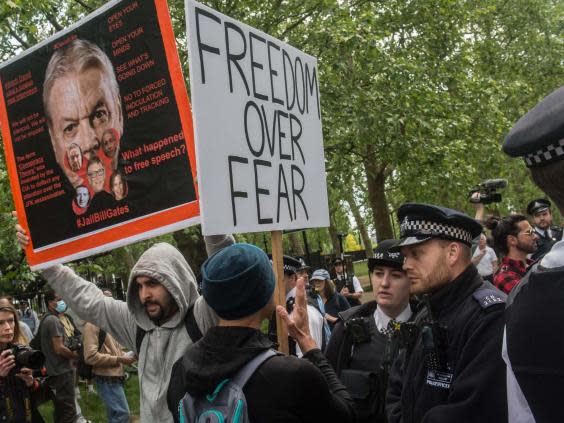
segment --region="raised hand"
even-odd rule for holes
[[[296,340],[301,350],[304,354],[308,351],[318,347],[311,336],[309,330],[309,324],[307,310],[307,302],[305,288],[306,282],[307,280],[305,276],[302,276],[297,279],[296,288],[296,294],[294,306],[292,313],[289,315],[284,306],[277,306],[277,314],[283,319],[287,326],[289,334]]]

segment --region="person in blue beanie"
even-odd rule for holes
[[[210,329],[200,341],[189,347],[184,355],[173,367],[167,397],[169,409],[179,423],[179,405],[186,392],[195,397],[209,396],[223,380],[232,378],[248,363],[263,352],[273,348],[274,344],[260,329],[262,322],[271,316],[275,308],[273,296],[275,285],[275,279],[268,256],[257,247],[247,244],[233,244],[210,257],[202,266],[202,292],[207,303],[219,317],[219,326]],[[286,323],[290,334],[296,341],[304,355],[301,359],[291,356],[275,355],[267,359],[256,369],[243,388],[249,420],[253,422],[355,422],[354,405],[350,396],[317,346],[309,333],[305,287],[306,278],[298,278],[296,289],[296,300],[292,314],[288,315],[285,307],[279,306],[276,311]]]

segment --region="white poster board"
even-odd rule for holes
[[[187,28],[191,90],[197,161],[197,171],[202,229],[205,235],[322,227],[329,225],[317,63],[316,59],[262,32],[191,0],[186,0]]]

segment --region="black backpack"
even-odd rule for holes
[[[80,356],[77,365],[77,369],[78,375],[82,378],[88,380],[93,378],[92,366],[85,362],[84,352],[84,348],[82,346],[79,352]],[[99,333],[98,346],[98,352],[100,351],[106,339],[107,334],[104,330],[100,329]]]
[[[29,345],[33,350],[36,350],[41,351],[41,332],[43,325],[43,321],[50,315],[53,313],[47,312],[42,317],[37,331],[35,336],[30,340]]]

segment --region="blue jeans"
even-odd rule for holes
[[[106,407],[109,423],[129,423],[129,409],[124,390],[124,386],[122,382],[117,380],[110,380],[103,378],[95,377],[96,386],[99,395],[102,399]]]

